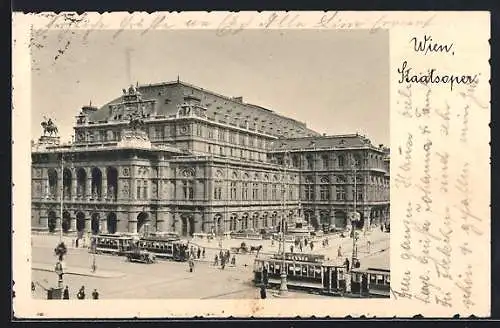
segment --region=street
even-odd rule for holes
[[[252,271],[255,254],[236,254],[236,266],[228,266],[223,270],[212,265],[214,255],[218,250],[218,240],[210,242],[195,240],[194,244],[206,247],[206,257],[195,263],[194,272],[189,272],[188,264],[184,262],[162,261],[153,264],[131,263],[124,257],[108,255],[95,255],[97,269],[95,273],[91,273],[91,266],[94,256],[85,248],[73,248],[70,239],[65,240],[69,252],[65,258],[65,268],[64,285],[68,285],[70,290],[70,298],[74,299],[80,287],[85,286],[86,298],[91,298],[92,290],[97,289],[100,299],[159,299],[251,299],[260,298],[259,289],[255,287],[252,281],[253,275]],[[36,284],[36,291],[32,294],[35,299],[46,299],[46,293],[41,286],[48,288],[57,285],[57,277],[52,269],[57,261],[53,251],[59,239],[59,236],[39,235],[32,235],[32,279]],[[358,249],[362,264],[369,259],[376,264],[388,261],[389,254],[388,250],[389,240],[388,234],[373,233],[372,237],[370,255],[360,241]],[[337,257],[338,245],[342,246],[343,257],[351,257],[352,239],[329,236],[329,247],[322,247],[318,241],[312,253],[321,254],[333,258]],[[273,247],[269,241],[244,241],[248,245],[266,244],[262,252],[277,251],[277,241]],[[316,298],[327,297],[301,292],[290,291],[290,298]],[[223,247],[235,247],[245,240],[225,240]],[[303,252],[311,253],[309,248]],[[272,298],[272,291],[267,294]]]

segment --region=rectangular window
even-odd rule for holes
[[[254,200],[258,200],[258,184],[256,183],[254,183],[253,186],[252,199]]]
[[[268,186],[267,184],[263,184],[263,196],[262,194],[263,200],[268,200]]]
[[[236,198],[237,193],[236,182],[231,182],[230,186],[231,196],[231,200],[235,200]]]
[[[242,194],[242,198],[243,200],[247,200],[248,198],[248,183],[243,183]]]
[[[186,199],[190,200],[194,199],[194,192],[192,184],[192,182],[188,181],[183,181],[183,189],[184,199]]]
[[[137,182],[136,193],[136,199],[141,199],[141,190],[140,181]]]
[[[330,196],[329,190],[329,186],[327,185],[321,185],[320,188],[320,199],[323,200],[329,200]]]
[[[145,181],[143,183],[143,199],[147,199],[148,197],[148,183],[149,182]]]
[[[336,199],[339,200],[345,200],[345,194],[346,196],[345,187],[343,186],[337,186],[336,191]]]
[[[277,200],[277,188],[276,184],[274,184],[272,185],[272,189],[271,193],[272,191],[271,199],[273,200]]]
[[[305,199],[308,200],[313,200],[315,199],[314,190],[314,185],[306,185],[305,188]]]

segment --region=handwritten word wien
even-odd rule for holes
[[[413,44],[414,51],[428,55],[426,54],[436,52],[439,53],[448,53],[454,56],[453,43],[445,44],[441,44],[434,41],[431,36],[424,35],[424,39],[420,40],[416,37],[411,38],[409,42]]]
[[[416,74],[412,72],[413,68],[408,67],[408,61],[403,61],[401,68],[398,68],[397,71],[400,76],[398,83],[419,83],[424,85],[435,84],[450,84],[450,90],[453,90],[454,84],[465,84],[467,85],[478,82],[478,74],[472,75],[458,75],[458,76],[446,74],[439,74],[435,68],[430,69],[424,73],[416,73]]]

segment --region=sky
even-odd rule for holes
[[[40,124],[44,116],[54,119],[63,140],[71,140],[75,119],[82,106],[90,104],[100,106],[121,95],[121,90],[132,83],[145,84],[179,80],[231,97],[242,96],[245,102],[261,106],[306,123],[308,127],[320,133],[333,134],[360,133],[369,137],[374,145],[382,144],[389,145],[389,36],[387,31],[339,30],[245,30],[235,35],[218,36],[213,30],[155,30],[142,35],[140,31],[124,31],[114,39],[115,31],[94,30],[85,39],[82,31],[57,32],[51,31],[36,37],[37,47],[32,47],[32,108],[31,123],[32,139],[37,139],[43,132]],[[127,49],[131,49],[129,82],[125,53]]]

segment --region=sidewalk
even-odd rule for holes
[[[90,272],[90,268],[75,267],[71,267],[66,269],[65,274],[85,276],[99,278],[120,278],[125,276],[125,273],[118,272],[98,270],[94,273]],[[54,272],[54,266],[50,264],[36,263],[32,263],[32,270],[44,271],[49,272]]]

